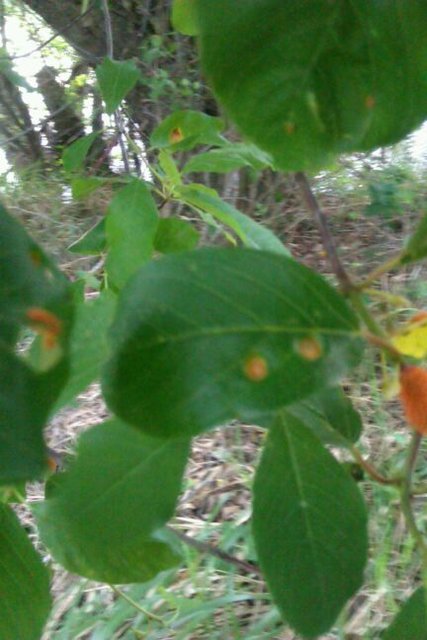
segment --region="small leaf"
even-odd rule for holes
[[[182,184],[181,176],[178,168],[170,153],[167,150],[163,149],[159,153],[159,164],[161,168],[164,173],[168,183],[173,187]]]
[[[193,156],[185,165],[182,171],[183,174],[194,172],[207,172],[226,173],[246,166],[250,166],[258,171],[271,165],[271,159],[265,154],[252,145],[239,145],[238,144],[225,146],[219,149],[215,149]]]
[[[100,90],[106,106],[106,112],[111,115],[119,106],[121,102],[134,87],[140,78],[140,72],[132,61],[114,61],[106,57],[100,66],[96,67],[96,76],[99,84]]]
[[[361,495],[353,481],[305,425],[297,418],[284,414],[279,416],[269,432],[267,441],[255,479],[253,515],[253,529],[259,561],[274,599],[289,624],[304,637],[314,638],[329,630],[345,603],[361,585],[367,556],[367,521],[366,511]]]
[[[68,248],[69,252],[87,255],[98,255],[106,251],[107,243],[105,229],[105,218],[101,218],[93,227]]]
[[[427,606],[425,592],[423,588],[418,588],[406,602],[395,618],[390,626],[381,636],[381,640],[427,640]]]
[[[193,249],[196,247],[199,240],[199,234],[191,223],[177,218],[163,218],[159,220],[159,224],[154,241],[154,246],[155,250],[161,253],[175,253]]]
[[[107,401],[114,412],[128,422],[157,435],[170,436],[193,434],[236,417],[248,420],[297,401],[333,384],[359,360],[362,348],[357,319],[342,297],[318,275],[291,259],[271,253],[241,249],[204,249],[199,251],[168,256],[144,266],[123,291],[111,333],[112,356],[104,375],[103,386]],[[307,336],[313,336],[322,343],[322,355],[315,361],[305,360],[298,351],[298,342]],[[265,359],[266,374],[261,381],[248,374],[247,361],[256,357]]]
[[[110,290],[104,290],[99,297],[91,301],[82,300],[75,308],[75,320],[70,339],[70,371],[68,380],[51,412],[54,413],[74,399],[77,395],[85,390],[89,384],[100,377],[101,367],[106,359],[108,352],[107,330],[110,326],[116,306],[116,297]]]
[[[394,0],[347,2],[322,1],[314,3],[273,0],[237,2],[233,0],[197,2],[197,23],[199,28],[201,57],[205,72],[218,98],[244,134],[273,156],[275,164],[282,169],[296,171],[327,166],[335,156],[343,152],[366,151],[398,141],[426,119],[427,67],[427,45],[424,36],[427,29],[427,14],[425,0],[398,3]]]
[[[112,283],[118,288],[122,287],[133,273],[152,256],[155,237],[159,220],[156,206],[148,188],[143,181],[135,179],[117,193],[110,204],[106,221],[106,233],[109,250],[107,255],[106,268]]]
[[[76,178],[71,180],[70,184],[71,184],[72,195],[74,199],[79,200],[84,199],[100,187],[105,184],[105,179],[95,176],[90,177]]]
[[[233,230],[245,246],[252,248],[261,249],[289,256],[290,254],[288,250],[278,238],[268,229],[258,223],[239,211],[231,205],[222,200],[216,191],[200,184],[191,184],[178,187],[174,190],[174,195],[180,200],[188,204],[197,210],[207,213],[220,222]]]
[[[70,467],[47,487],[47,500],[35,508],[41,538],[59,562],[68,570],[91,579],[111,583],[129,583],[149,580],[159,572],[179,563],[179,557],[168,543],[167,532],[161,528],[173,515],[189,450],[188,440],[165,441],[146,437],[131,427],[116,420],[111,420],[87,430],[79,439],[77,457]]]
[[[70,145],[66,147],[62,155],[62,159],[64,170],[67,172],[77,171],[82,169],[84,164],[85,159],[94,141],[100,134],[100,132],[96,131],[77,140]]]
[[[198,34],[197,16],[196,7],[196,0],[174,0],[172,7],[172,24],[174,29],[185,35],[194,36]]]
[[[49,588],[49,574],[40,557],[36,552],[11,508],[0,503],[0,639],[5,640],[39,640],[50,611],[51,603]]]
[[[427,215],[424,215],[420,221],[413,234],[409,239],[403,252],[400,262],[403,264],[407,264],[421,260],[427,257]]]
[[[150,141],[152,146],[159,149],[169,148],[173,151],[184,150],[189,150],[200,144],[223,144],[227,141],[219,135],[225,126],[222,120],[197,111],[185,110],[175,112],[169,116],[153,131]]]

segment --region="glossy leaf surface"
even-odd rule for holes
[[[306,426],[297,418],[285,414],[278,417],[270,431],[256,476],[254,488],[253,529],[259,561],[274,599],[289,624],[303,637],[314,638],[329,630],[345,603],[361,585],[367,556],[366,510],[361,495],[354,482]]]
[[[154,434],[170,436],[196,433],[235,417],[256,421],[256,416],[292,403],[338,381],[340,377],[359,361],[362,349],[357,320],[343,299],[319,276],[290,258],[270,253],[241,249],[206,249],[164,258],[142,267],[123,293],[112,329],[112,356],[104,375],[103,385],[108,403],[118,416]],[[307,343],[318,348],[315,360],[305,352]]]
[[[116,194],[110,204],[106,221],[106,229],[107,243],[109,249],[106,262],[107,272],[112,283],[118,288],[122,287],[132,274],[145,262],[151,258],[159,219],[156,206],[148,188],[143,181],[135,179]]]
[[[0,503],[0,639],[5,640],[39,640],[50,610],[51,602],[49,587],[49,574],[40,557],[35,550],[15,514],[9,506]]]
[[[179,558],[168,542],[168,533],[161,528],[173,515],[189,450],[188,440],[167,441],[149,438],[115,419],[93,427],[82,435],[78,443],[77,457],[66,472],[53,479],[47,489],[46,501],[36,507],[36,515],[41,537],[58,561],[70,571],[89,578],[108,583],[126,583],[146,581],[161,571],[179,563]]]
[[[426,118],[427,70],[427,7],[424,0],[390,0],[375,2],[368,0],[333,2],[326,0],[307,2],[284,2],[280,0],[247,0],[243,3],[232,0],[201,0],[197,3],[201,54],[205,71],[219,99],[245,135],[272,155],[277,166],[286,170],[305,170],[327,165],[334,156],[342,152],[364,151],[396,142],[420,124]]]

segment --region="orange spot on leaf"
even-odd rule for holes
[[[367,95],[365,99],[365,106],[367,109],[371,109],[375,106],[376,102],[375,98],[371,95]]]
[[[295,131],[296,126],[294,122],[288,121],[286,122],[285,122],[283,126],[285,131],[288,135],[292,135]]]
[[[182,131],[179,127],[175,127],[177,128],[172,129],[169,134],[169,142],[173,144],[178,143],[184,139],[184,135]]]
[[[322,346],[318,340],[312,337],[307,337],[298,341],[297,348],[299,354],[306,360],[311,361],[315,361],[319,359],[322,355],[323,351]]]
[[[253,355],[246,360],[243,370],[246,377],[250,380],[256,382],[262,381],[267,377],[268,373],[268,366],[266,360],[262,357],[258,355]]]
[[[62,324],[59,318],[49,311],[41,308],[34,307],[27,310],[26,315],[29,325],[42,337],[43,345],[46,349],[51,349],[56,346],[58,337],[61,333],[62,329]]]
[[[42,257],[40,253],[36,250],[32,250],[29,255],[31,262],[37,267],[41,266],[42,262]]]
[[[427,312],[426,310],[423,310],[419,311],[410,318],[409,323],[418,323],[424,321],[422,320],[427,320]]]
[[[400,399],[405,415],[407,421],[414,429],[423,435],[427,435],[427,370],[416,366],[405,366],[401,368],[400,379]]]

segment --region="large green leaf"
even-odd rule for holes
[[[106,106],[107,114],[111,114],[117,109],[121,102],[133,88],[140,77],[140,73],[133,61],[116,61],[106,58],[96,69],[96,75],[102,96]]]
[[[427,215],[423,215],[414,232],[409,239],[403,252],[401,258],[401,264],[406,264],[421,260],[427,257]]]
[[[174,191],[175,197],[196,209],[209,214],[216,220],[232,229],[240,239],[243,244],[251,248],[260,249],[286,255],[290,255],[288,250],[279,239],[268,229],[249,217],[237,210],[236,208],[222,200],[216,191],[200,184],[191,184],[189,185],[177,186]]]
[[[248,420],[296,401],[337,382],[341,376],[359,361],[362,348],[357,319],[342,297],[329,286],[323,278],[290,258],[271,253],[242,249],[205,249],[163,258],[142,268],[125,289],[119,303],[118,313],[112,328],[112,356],[104,375],[103,385],[108,404],[120,417],[154,434],[171,436],[196,433],[237,416]]]
[[[149,579],[161,571],[177,564],[180,560],[168,542],[167,532],[161,528],[173,515],[189,450],[188,440],[167,441],[150,438],[115,419],[98,425],[84,433],[79,440],[76,459],[69,468],[49,485],[45,502],[37,506],[36,515],[41,537],[56,559],[68,570],[98,581],[113,583],[141,582]]]
[[[101,367],[107,356],[108,350],[107,331],[111,323],[116,305],[116,297],[110,290],[104,290],[96,300],[88,301],[83,300],[75,307],[75,320],[70,339],[70,371],[68,380],[52,410],[52,414],[74,399],[77,395],[85,390],[89,384],[100,377]]]
[[[150,139],[151,145],[158,149],[169,148],[173,151],[185,150],[189,150],[200,144],[223,144],[227,141],[219,135],[224,127],[224,123],[219,118],[210,116],[201,112],[189,110],[184,110],[175,112],[163,120],[153,132]]]
[[[68,344],[72,318],[72,299],[68,282],[33,241],[27,236],[24,229],[0,207],[0,484],[15,483],[41,476],[45,470],[46,458],[42,436],[42,430],[51,406],[56,399],[66,381],[68,373]],[[31,358],[22,356],[18,347],[24,328],[28,333],[28,327],[40,334],[31,353]]]
[[[255,479],[253,515],[253,529],[259,561],[274,599],[289,624],[304,637],[313,638],[327,631],[332,625],[345,603],[361,585],[367,556],[367,542],[366,511],[361,495],[353,481],[313,434],[300,420],[287,414],[279,415],[270,431]]]
[[[282,0],[215,0],[200,0],[197,5],[202,63],[218,97],[244,134],[272,155],[277,165],[286,170],[312,169],[326,164],[338,153],[370,149],[396,142],[421,123],[427,115],[426,97],[427,91],[427,7],[425,0],[341,1],[319,0],[286,3]]]
[[[0,640],[39,640],[50,610],[51,604],[49,588],[49,574],[41,559],[34,549],[12,509],[8,505],[0,504]]]
[[[427,606],[424,588],[420,588],[412,594],[412,595],[403,606],[390,626],[381,637],[384,640],[427,640]]]
[[[122,287],[131,275],[145,262],[151,258],[154,248],[154,241],[156,234],[159,220],[156,206],[148,188],[143,181],[135,179],[132,182],[118,192],[110,204],[106,221],[106,230],[107,242],[109,249],[106,262],[106,268],[111,282],[118,288]]]

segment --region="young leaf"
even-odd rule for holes
[[[211,215],[212,217],[233,230],[245,246],[252,248],[261,249],[289,256],[290,254],[288,250],[279,239],[268,229],[258,223],[239,211],[231,205],[222,200],[216,191],[200,184],[191,184],[177,187],[174,192],[176,198],[184,202],[197,210],[200,210]]]
[[[172,24],[174,29],[182,33],[182,34],[192,36],[197,35],[198,31],[196,5],[196,0],[174,0],[172,7]]]
[[[107,243],[105,229],[105,218],[103,217],[86,233],[68,248],[69,251],[73,253],[77,253],[85,255],[98,255],[102,253],[106,250]]]
[[[419,588],[407,601],[397,615],[391,625],[381,636],[381,640],[427,640],[427,609],[425,592],[423,588]]]
[[[231,0],[197,3],[197,22],[199,29],[202,60],[206,73],[218,97],[245,135],[271,154],[279,167],[286,170],[305,170],[327,165],[335,155],[344,152],[365,151],[396,142],[420,124],[426,118],[427,68],[427,45],[424,35],[427,29],[427,12],[424,0],[406,2],[361,0],[357,2],[286,2],[274,0],[236,2]]]
[[[9,506],[0,503],[0,636],[2,640],[39,640],[49,613],[51,605],[49,586],[49,574],[41,559],[33,547],[15,514]]]
[[[122,287],[131,275],[145,262],[151,258],[159,219],[156,206],[148,188],[143,181],[135,179],[117,193],[110,204],[106,221],[106,233],[109,250],[107,255],[106,268],[112,283],[118,288]]]
[[[196,247],[199,239],[199,234],[195,228],[190,223],[178,218],[163,218],[159,220],[159,224],[154,241],[154,246],[155,250],[161,253],[175,253],[193,249]]]
[[[401,264],[407,264],[421,260],[427,256],[427,215],[424,215],[420,221],[413,234],[409,239],[400,260]]]
[[[64,170],[68,172],[76,171],[82,169],[86,157],[94,141],[100,134],[100,132],[96,131],[77,140],[70,145],[66,147],[62,155],[62,159]]]
[[[203,153],[193,156],[185,165],[182,171],[183,174],[194,172],[209,172],[226,173],[240,168],[246,166],[250,166],[258,171],[271,165],[271,159],[265,154],[252,145],[245,145],[231,144],[218,149],[213,149]]]
[[[189,450],[188,440],[167,441],[150,438],[117,420],[110,420],[87,431],[80,438],[76,458],[67,471],[48,484],[46,501],[36,507],[36,515],[41,537],[56,559],[68,570],[98,581],[112,583],[145,582],[161,571],[179,563],[179,557],[168,543],[167,534],[162,528],[173,515]]]
[[[253,514],[253,529],[259,561],[274,599],[289,624],[304,637],[315,638],[330,628],[346,602],[361,585],[367,556],[367,540],[366,511],[361,495],[353,481],[307,427],[298,419],[288,414],[278,416],[270,431],[255,479]]]
[[[49,410],[65,383],[68,371],[68,344],[72,321],[73,304],[70,289],[67,281],[40,249],[26,234],[22,227],[0,207],[0,484],[8,484],[41,477],[45,469],[46,461],[42,436],[42,429],[47,418]],[[29,358],[18,355],[16,344],[20,338],[23,328],[32,330],[39,335]]]
[[[106,110],[108,114],[113,114],[127,94],[133,89],[140,77],[140,72],[132,61],[115,61],[108,58],[105,58],[101,65],[96,68],[96,75],[102,96],[106,106]]]
[[[159,149],[169,148],[173,151],[185,150],[189,150],[200,144],[211,144],[222,145],[227,141],[219,135],[224,128],[224,124],[221,119],[197,111],[185,110],[175,112],[166,118],[152,133],[150,140],[152,146]]]
[[[155,435],[170,436],[196,433],[235,417],[255,421],[257,416],[295,402],[337,382],[342,375],[358,362],[362,349],[357,319],[342,297],[329,286],[323,278],[289,258],[271,253],[242,249],[204,249],[193,252],[166,257],[144,266],[123,291],[111,333],[112,356],[104,374],[103,387],[109,406],[123,419]],[[307,342],[317,345],[318,351],[314,359],[307,356]]]
[[[110,326],[116,306],[116,297],[110,290],[104,290],[96,300],[88,301],[83,300],[75,307],[75,320],[70,339],[70,368],[69,377],[65,386],[51,411],[54,413],[74,399],[77,395],[85,390],[89,384],[100,377],[101,367],[106,359],[108,352],[107,331]]]

